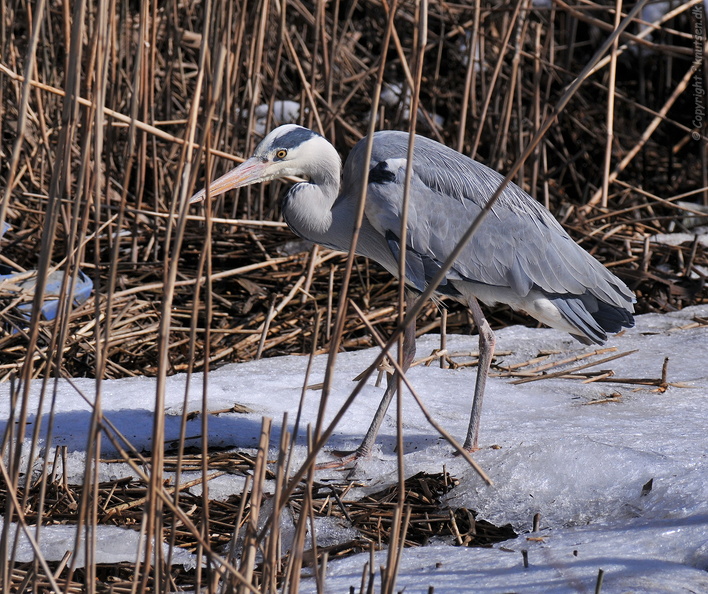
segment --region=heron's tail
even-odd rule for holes
[[[556,307],[566,321],[577,329],[577,333],[571,332],[572,336],[582,343],[587,345],[594,344],[602,345],[607,341],[607,333],[615,333],[620,331],[624,328],[634,326],[634,319],[631,311],[626,308],[601,301],[592,295],[587,294],[582,296],[570,296],[566,295],[549,298]]]

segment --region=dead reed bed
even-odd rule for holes
[[[210,178],[233,165],[234,156],[248,155],[262,136],[256,132],[276,125],[278,112],[266,109],[282,99],[300,103],[298,121],[325,133],[344,154],[366,131],[385,20],[380,3],[371,1],[332,7],[291,3],[282,14],[267,2],[245,3],[232,13],[201,6],[164,11],[155,7],[104,14],[105,40],[91,11],[74,25],[94,38],[74,47],[65,11],[47,7],[40,15],[38,35],[32,36],[32,17],[20,9],[7,12],[2,67],[2,172],[5,183],[0,220],[12,226],[2,238],[2,273],[38,270],[42,254],[51,270],[83,271],[95,282],[92,300],[70,312],[60,357],[51,352],[56,322],[37,319],[38,338],[30,340],[14,306],[33,297],[3,282],[0,378],[21,371],[30,342],[34,350],[32,372],[37,378],[54,366],[67,376],[121,377],[135,373],[156,374],[159,306],[165,283],[165,264],[180,191],[188,194],[205,183],[204,148],[219,148],[209,159]],[[706,221],[706,165],[705,140],[692,140],[693,96],[685,79],[694,58],[690,2],[674,8],[667,22],[654,27],[635,23],[618,39],[613,80],[606,63],[584,82],[514,180],[552,209],[585,248],[605,261],[639,293],[639,311],[667,311],[704,299],[705,245],[689,238],[679,245],[651,241],[657,234],[689,231]],[[205,368],[205,305],[191,315],[196,293],[210,285],[209,362],[216,363],[309,350],[316,311],[325,312],[328,321],[317,348],[327,350],[337,303],[329,295],[341,280],[344,258],[297,242],[279,219],[280,184],[215,200],[207,224],[204,211],[194,207],[189,212],[179,250],[168,261],[179,269],[174,289],[175,311],[170,327],[169,372]],[[522,3],[471,6],[431,4],[418,130],[506,172],[611,27],[609,6],[556,4],[526,11]],[[351,294],[384,330],[391,330],[396,287],[376,266],[360,261]],[[395,35],[386,57],[385,88],[406,87],[415,28],[413,4],[398,8]],[[380,108],[380,127],[405,129],[408,124],[402,101]],[[346,348],[373,344],[363,325],[351,320],[344,335]],[[492,315],[497,325],[524,320],[506,310]],[[463,331],[469,324],[464,314],[450,318],[451,331]],[[29,50],[37,73],[25,79],[24,68]],[[437,314],[431,307],[421,325],[433,324]],[[608,85],[614,88],[612,111],[608,120]],[[210,262],[201,260],[209,236]],[[607,121],[613,122],[613,138],[608,146]],[[105,72],[99,69],[96,53],[101,48]],[[433,114],[445,120],[431,128]]]
[[[309,490],[300,489],[293,493],[285,508],[285,515],[290,518],[316,519],[328,519],[354,528],[359,535],[333,543],[319,543],[306,536],[300,562],[307,573],[326,558],[330,560],[385,547],[390,541],[398,495],[398,485],[352,500],[347,494],[357,487],[356,482],[315,482]],[[463,508],[451,509],[441,504],[441,497],[459,483],[447,473],[429,474],[419,473],[405,480],[405,501],[410,511],[409,525],[404,546],[424,546],[432,539],[448,539],[462,546],[488,546],[517,536],[510,525],[498,527],[484,520],[476,520],[476,512]],[[166,535],[182,550],[196,553],[202,545],[182,523],[181,515],[198,522],[199,516],[208,515],[210,519],[208,543],[212,550],[222,554],[236,567],[243,556],[245,535],[252,515],[258,516],[257,493],[252,492],[222,500],[208,502],[209,511],[204,510],[205,500],[188,490],[200,482],[200,478],[183,484],[176,502],[181,513],[165,512],[164,527]],[[76,501],[81,498],[82,486],[65,483],[60,474],[53,473],[44,491],[37,484],[26,493],[21,487],[16,494],[25,501],[25,520],[35,522],[40,518],[45,526],[59,526],[76,523],[78,518]],[[98,484],[99,525],[140,527],[143,518],[142,509],[147,496],[147,486],[143,480],[127,477]],[[176,456],[167,458],[165,468],[172,472],[179,463],[183,471],[199,471],[206,460],[210,479],[227,473],[247,477],[255,470],[257,457],[239,453],[214,451],[205,460],[201,453],[184,454],[179,461]],[[99,591],[132,592],[135,568],[131,563],[124,562],[116,564],[99,564],[97,574],[104,585]],[[20,585],[37,579],[39,589],[51,587],[49,582],[39,574],[31,562],[17,563],[10,577],[10,589],[21,591]],[[293,550],[283,555],[278,567],[268,567],[268,562],[262,561],[253,566],[254,584],[260,588],[265,577],[273,571],[276,584],[282,585],[286,577],[282,569],[292,563]],[[170,569],[166,578],[175,588],[193,588],[197,585],[195,567],[178,563]],[[78,568],[66,583],[66,592],[83,591],[84,568]],[[147,585],[152,589],[159,578],[150,574]],[[6,503],[8,494],[4,487],[0,492],[0,502]],[[49,566],[57,573],[60,563],[52,562]],[[266,469],[266,480],[275,479],[274,474]]]
[[[667,12],[650,14],[634,4],[506,1],[462,3],[366,0],[322,2],[245,0],[235,3],[10,3],[0,0],[0,174],[3,180],[0,217],[0,367],[0,381],[12,381],[15,406],[3,438],[4,527],[0,550],[2,591],[169,591],[183,587],[213,591],[296,591],[304,557],[280,554],[278,512],[299,496],[296,538],[304,543],[306,523],[318,507],[312,463],[327,434],[315,432],[306,466],[292,470],[286,463],[289,444],[283,442],[272,465],[264,438],[242,498],[224,517],[205,495],[197,513],[161,480],[169,461],[164,451],[138,452],[111,428],[96,402],[84,485],[70,488],[51,468],[52,445],[28,434],[28,381],[62,377],[118,378],[146,374],[158,377],[153,443],[162,443],[164,378],[171,373],[206,371],[224,363],[282,354],[331,352],[374,345],[371,328],[388,337],[396,327],[398,286],[375,265],[358,258],[350,269],[346,256],[299,242],[283,225],[279,213],[280,183],[217,198],[208,208],[187,207],[185,198],[253,150],[264,131],[281,122],[286,99],[293,119],[322,133],[345,155],[374,121],[379,128],[408,129],[413,113],[419,130],[505,173],[554,212],[573,236],[637,291],[639,312],[668,311],[706,300],[707,251],[701,227],[708,223],[708,149],[696,82],[708,80],[703,50],[695,42],[700,0],[670,3]],[[179,542],[202,557],[183,583],[172,574],[158,546],[147,546],[143,564],[105,570],[90,557],[80,571],[69,558],[56,566],[38,557],[31,565],[16,565],[7,526],[62,521],[89,528],[106,518],[106,500],[132,489],[140,491],[140,513],[110,513],[111,522],[137,526],[156,541]],[[388,540],[390,555],[381,590],[394,591],[397,552],[412,529],[402,476],[386,539],[366,528],[354,551]],[[138,475],[138,484],[102,484],[92,464],[100,459],[100,440],[109,440]],[[467,313],[447,302],[447,331],[468,331]],[[428,303],[418,317],[423,332],[440,327],[439,307]],[[489,312],[494,325],[528,322],[504,308]],[[316,574],[322,583],[326,560],[312,543]],[[351,275],[347,297],[360,307],[359,314],[337,291]],[[68,501],[74,506],[71,518],[51,515]],[[274,473],[275,493],[262,491],[267,472]],[[200,461],[205,483],[215,460]],[[181,441],[176,468],[189,464]],[[78,289],[89,285],[90,296],[78,304]],[[54,296],[56,314],[41,312]],[[218,549],[234,534],[231,548]]]

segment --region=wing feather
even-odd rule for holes
[[[509,184],[449,272],[448,278],[510,288],[521,297],[536,289],[558,296],[590,294],[602,301],[631,311],[632,295],[628,288],[596,260],[575,243],[550,213],[516,185]],[[447,147],[424,137],[417,135],[408,216],[408,248],[412,257],[418,259],[414,283],[419,288],[421,277],[429,281],[437,267],[446,259],[503,179],[499,173]],[[408,137],[407,132],[376,132],[370,168],[378,168],[375,181],[369,184],[365,216],[382,236],[399,238]],[[362,174],[357,170],[364,152],[365,140],[354,147],[345,166],[345,185]]]

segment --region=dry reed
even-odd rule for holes
[[[62,455],[29,424],[29,380],[44,381],[44,398],[51,399],[51,378],[93,377],[104,379],[148,374],[158,378],[153,444],[164,441],[162,394],[167,374],[206,371],[224,363],[282,354],[331,352],[370,346],[396,330],[401,291],[388,275],[369,262],[303,244],[288,233],[279,217],[280,183],[214,199],[204,210],[186,208],[184,198],[255,148],[260,124],[269,130],[277,122],[276,102],[288,98],[299,104],[298,122],[320,131],[345,153],[371,126],[407,129],[410,123],[403,105],[379,103],[379,93],[395,83],[412,89],[412,117],[420,131],[506,172],[515,169],[513,180],[550,208],[584,247],[607,264],[637,292],[639,312],[668,311],[706,300],[707,253],[699,238],[677,245],[652,242],[653,235],[692,230],[708,222],[708,146],[704,129],[694,127],[692,11],[701,1],[680,2],[651,27],[613,12],[623,2],[535,3],[513,0],[498,3],[350,2],[243,0],[237,3],[10,3],[0,0],[0,171],[3,181],[0,216],[0,274],[28,273],[0,282],[0,381],[12,382],[13,409],[2,439],[4,527],[0,541],[0,590],[165,592],[184,587],[226,592],[297,590],[303,565],[313,564],[322,586],[326,557],[366,550],[392,538],[382,591],[393,592],[401,547],[447,531],[461,544],[474,541],[485,531],[471,512],[441,510],[432,492],[449,478],[400,477],[398,488],[370,501],[346,502],[344,493],[318,486],[310,463],[334,426],[315,428],[308,464],[292,470],[287,435],[269,460],[267,423],[257,457],[213,452],[203,438],[200,456],[185,452],[185,432],[173,452],[140,453],[102,416],[98,382],[83,486],[70,486],[63,477]],[[88,537],[86,568],[76,569],[73,555],[59,562],[16,563],[9,522],[27,525],[70,522],[90,532],[101,522],[142,528],[151,544],[139,565],[99,566]],[[295,543],[304,543],[309,524],[326,508],[359,528],[361,537],[337,549],[319,548],[282,556],[278,517],[286,506],[297,516]],[[251,475],[240,498],[222,504],[208,499],[208,482],[215,472],[243,473]],[[96,467],[102,442],[109,442],[138,479],[100,483]],[[171,569],[158,544],[164,541],[196,551],[206,562],[182,573]],[[199,499],[163,483],[163,472],[199,470],[205,489]],[[45,321],[39,313],[47,277],[53,271],[63,272],[57,318]],[[76,307],[68,299],[82,272],[94,282],[91,298]],[[448,302],[447,331],[468,331],[467,312]],[[419,325],[429,331],[441,325],[437,306],[427,302],[418,314]],[[493,326],[529,322],[501,306],[489,312]],[[583,77],[579,76],[619,24],[628,25]],[[36,270],[36,292],[22,292],[17,284]],[[265,476],[278,484],[276,497],[264,492]],[[376,572],[372,565],[362,579],[362,592]],[[581,375],[587,381],[612,381],[605,376]],[[264,104],[267,113],[259,123],[256,109]],[[17,307],[31,302],[30,318]],[[331,295],[346,285],[339,302]],[[418,510],[421,497],[432,507]]]

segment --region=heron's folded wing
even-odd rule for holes
[[[549,212],[514,184],[509,184],[453,265],[447,277],[510,288],[522,296],[536,288],[550,294],[591,294],[604,302],[631,309],[632,294],[623,283],[573,241]],[[414,172],[411,182],[407,226],[407,245],[413,256],[419,258],[418,275],[413,278],[418,284],[421,270],[430,281],[435,267],[445,261],[503,179],[497,172],[429,139],[416,137]],[[369,183],[366,208],[367,217],[380,233],[400,236],[406,157],[406,134],[384,133],[385,146],[377,141],[372,159],[373,180]]]

